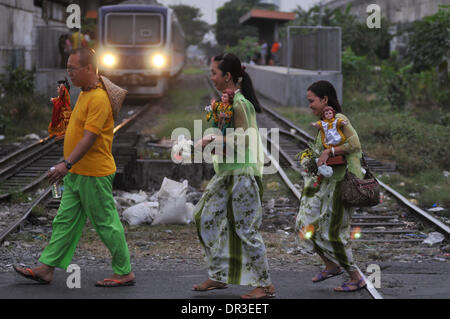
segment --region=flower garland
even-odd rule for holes
[[[232,122],[233,114],[233,104],[226,104],[222,102],[217,102],[212,105],[207,106],[205,109],[207,111],[206,118],[207,121],[210,121],[211,118],[213,118],[213,126],[219,128],[222,132],[224,134],[226,128],[228,128]]]
[[[313,185],[315,188],[319,186],[323,176],[318,173],[317,159],[320,157],[321,152],[318,148],[317,150],[311,142],[308,148],[297,154],[296,157],[299,161],[302,168],[302,175],[306,176],[307,175],[313,176],[316,179]]]

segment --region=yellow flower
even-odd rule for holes
[[[310,149],[307,149],[301,153],[300,161],[301,161],[305,158],[311,158],[313,154],[312,153]]]

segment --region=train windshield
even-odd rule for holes
[[[106,40],[109,45],[122,46],[152,46],[161,44],[162,34],[162,16],[158,14],[146,14],[138,13],[134,14],[124,13],[115,13],[106,15]]]

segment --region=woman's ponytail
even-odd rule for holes
[[[242,76],[241,89],[242,93],[246,99],[250,101],[254,107],[256,112],[261,113],[261,107],[259,102],[256,96],[252,82],[252,81],[248,73],[244,70],[243,69]]]

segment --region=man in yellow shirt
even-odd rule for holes
[[[94,50],[87,48],[82,48],[73,51],[68,60],[67,69],[72,83],[82,89],[75,106],[67,128],[64,143],[64,162],[55,165],[55,169],[49,173],[49,180],[51,184],[64,178],[64,191],[59,210],[53,222],[53,230],[50,242],[43,252],[39,260],[43,265],[34,269],[13,267],[22,276],[44,283],[52,282],[55,267],[66,269],[71,261],[86,221],[88,217],[102,240],[112,254],[112,267],[114,275],[101,281],[97,281],[96,286],[109,287],[131,285],[135,284],[135,276],[131,271],[130,257],[123,228],[117,212],[112,194],[112,185],[116,169],[112,151],[112,146],[114,123],[113,112],[109,98],[97,74],[97,60]]]

